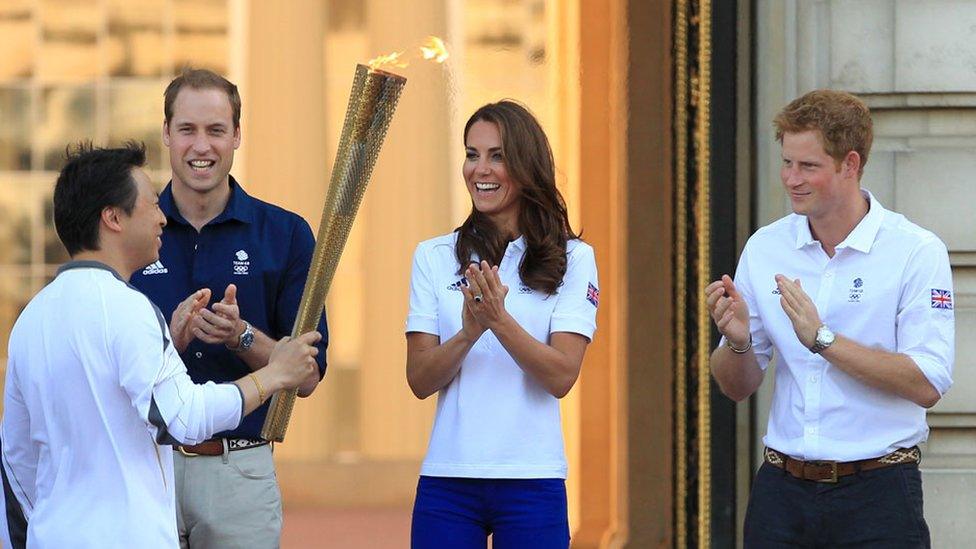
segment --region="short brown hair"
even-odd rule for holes
[[[792,101],[778,113],[773,122],[777,140],[782,144],[784,133],[799,133],[812,130],[818,131],[825,151],[839,165],[850,151],[856,151],[861,159],[859,176],[863,174],[873,140],[873,127],[869,109],[863,101],[854,95],[847,92],[823,89],[810,92]]]
[[[171,121],[175,102],[179,92],[184,86],[196,90],[217,89],[226,93],[233,111],[233,124],[235,129],[239,128],[241,113],[241,100],[237,86],[232,83],[222,76],[212,71],[205,69],[194,69],[189,67],[184,69],[180,75],[170,82],[164,93],[164,116],[167,124]]]

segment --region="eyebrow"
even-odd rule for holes
[[[207,128],[222,127],[227,127],[227,123],[223,122],[216,122],[208,124],[197,124],[193,122],[189,121],[177,121],[173,124],[177,127],[193,127],[201,125]]]
[[[502,147],[492,147],[488,149],[488,152],[491,152],[502,151]],[[476,151],[478,150],[474,147],[468,146],[465,147],[466,150]]]
[[[787,161],[794,162],[802,164],[815,165],[820,166],[821,162],[814,160],[807,160],[791,158],[786,156],[781,156],[782,160]]]

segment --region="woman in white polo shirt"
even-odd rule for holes
[[[587,345],[593,336],[599,294],[594,253],[571,229],[564,200],[556,188],[551,147],[538,121],[519,103],[503,101],[479,108],[467,122],[464,132],[466,158],[461,171],[473,205],[470,215],[456,231],[421,243],[415,251],[407,327],[407,380],[416,397],[423,399],[438,392],[436,418],[417,490],[411,536],[413,549],[485,547],[489,533],[496,549],[521,547],[565,549],[569,542],[565,482],[567,468],[562,439],[558,401],[575,385]]]

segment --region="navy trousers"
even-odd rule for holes
[[[492,535],[492,546],[496,549],[567,549],[570,541],[565,483],[563,479],[497,479],[451,478],[420,476],[412,519],[411,544],[412,549],[485,549],[488,535]]]
[[[930,548],[930,540],[928,528],[924,519],[921,475],[916,463],[902,464],[843,477],[835,484],[796,479],[785,471],[764,462],[754,480],[746,515],[744,531],[744,547],[751,549],[798,547],[811,548]]]

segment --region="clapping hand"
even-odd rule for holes
[[[781,306],[789,318],[799,341],[807,348],[813,347],[818,330],[822,324],[816,305],[803,290],[799,279],[791,280],[783,275],[777,274],[775,279],[781,294]]]
[[[223,344],[230,347],[237,346],[240,335],[244,330],[236,298],[236,288],[235,284],[229,284],[221,301],[213,305],[212,309],[201,309],[194,319],[193,328],[193,335],[207,343],[214,344]]]
[[[469,288],[461,288],[465,296],[464,308],[466,314],[470,314],[475,324],[485,329],[491,329],[508,315],[504,302],[508,292],[508,287],[502,284],[498,272],[498,266],[491,267],[486,260],[478,264],[473,262],[464,273],[469,283]]]
[[[182,353],[194,337],[193,327],[195,319],[204,308],[209,301],[211,294],[209,289],[205,288],[196,291],[180,303],[172,314],[170,325],[170,332],[174,346],[178,352]]]
[[[749,345],[751,335],[750,330],[748,305],[739,293],[732,279],[727,275],[723,275],[721,280],[715,281],[708,285],[705,289],[707,307],[719,331],[724,335],[731,345],[738,349],[746,349]]]

